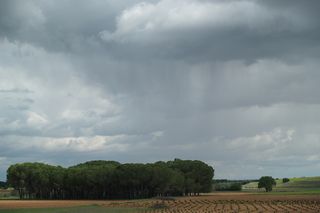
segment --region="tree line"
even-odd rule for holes
[[[9,185],[17,190],[21,199],[128,199],[147,198],[157,196],[171,196],[194,195],[204,192],[211,191],[214,169],[203,162],[196,160],[186,160],[174,159],[176,160],[165,162],[161,161],[154,163],[143,164],[133,163],[120,164],[119,162],[111,161],[91,161],[83,163],[67,168],[40,163],[22,163],[11,165],[7,171],[7,181]]]
[[[213,187],[213,191],[241,191],[242,189],[242,185],[248,184],[248,183],[257,181],[259,180],[236,180],[220,179],[216,179],[212,181]]]

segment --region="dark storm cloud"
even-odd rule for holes
[[[1,178],[5,178],[5,168],[12,163],[26,161],[42,161],[55,164],[70,165],[90,159],[110,159],[125,162],[146,162],[171,159],[177,157],[203,160],[215,166],[217,177],[235,178],[258,177],[267,173],[276,176],[300,176],[314,175],[314,168],[320,168],[319,144],[319,111],[320,97],[317,92],[319,88],[319,28],[318,1],[284,1],[232,0],[228,1],[188,0],[158,0],[142,2],[138,0],[122,1],[117,0],[93,1],[68,0],[61,2],[30,0],[22,1],[9,0],[0,2],[0,158]],[[288,166],[288,173],[284,174],[282,166]]]

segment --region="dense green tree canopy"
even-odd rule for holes
[[[18,190],[21,198],[54,199],[109,199],[126,198],[131,199],[158,196],[187,195],[210,191],[214,172],[212,167],[200,161],[185,160],[175,159],[174,161],[164,162],[158,162],[151,164],[123,164],[113,161],[90,161],[67,168],[63,168],[59,166],[54,166],[41,163],[26,163],[16,164],[9,167],[7,173],[7,179],[9,184],[13,187]]]

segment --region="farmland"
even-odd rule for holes
[[[276,186],[273,187],[273,194],[320,194],[320,177],[302,177],[298,178],[290,178],[290,181],[286,183],[283,183],[281,179],[276,180]],[[242,187],[242,191],[251,192],[262,192],[265,190],[263,189],[259,189],[258,186],[258,182],[252,182],[247,184],[246,184]]]
[[[52,213],[60,212],[71,213],[76,212],[111,213],[146,212],[157,213],[187,213],[198,212],[202,213],[217,212],[319,212],[320,206],[320,177],[304,177],[300,178],[291,178],[289,182],[283,184],[282,179],[276,180],[277,184],[271,193],[265,193],[263,189],[258,189],[258,182],[251,182],[243,186],[243,192],[225,192],[203,193],[199,196],[171,197],[164,199],[155,198],[132,200],[0,200],[0,212],[17,213],[43,213],[47,212]]]
[[[76,212],[109,213],[146,212],[157,213],[190,213],[197,212],[201,213],[220,212],[320,212],[320,177],[287,178],[288,182],[283,183],[283,179],[276,179],[276,185],[271,192],[266,193],[264,189],[259,189],[257,181],[230,181],[225,183],[237,184],[241,188],[233,188],[243,192],[217,192],[207,193],[211,187],[214,169],[199,161],[185,161],[176,159],[172,161],[152,164],[120,164],[116,162],[104,161],[93,161],[67,168],[58,167],[36,163],[27,163],[11,166],[9,170],[9,181],[16,190],[4,188],[1,192],[3,198],[0,202],[0,212],[17,213],[43,213],[47,212],[55,213],[59,212],[70,213]],[[233,187],[226,187],[219,190],[232,189]],[[110,177],[108,180],[100,177]],[[203,165],[203,170],[198,169]],[[23,199],[12,199],[19,197]]]
[[[177,213],[179,212],[184,213],[198,212],[202,213],[213,212],[317,212],[320,208],[320,197],[317,195],[292,195],[288,196],[280,195],[268,195],[264,194],[258,195],[246,193],[216,193],[199,196],[185,197],[174,198],[164,200],[156,199],[130,200],[112,201],[38,201],[4,200],[0,201],[0,212],[12,212],[16,213],[29,212],[31,213],[36,212],[89,212],[85,210],[90,209],[90,212],[113,212],[118,213],[126,212]]]

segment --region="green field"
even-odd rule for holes
[[[134,213],[143,212],[143,210],[138,210],[126,208],[108,208],[97,206],[81,206],[83,207],[79,207],[59,208],[51,208],[39,209],[35,208],[23,209],[0,209],[0,213],[89,213],[87,212],[94,213]]]
[[[282,194],[320,194],[320,177],[300,177],[298,178],[290,178],[290,181],[286,183],[282,183],[282,179],[280,179],[276,180],[277,185],[273,188],[272,195],[273,193]],[[264,189],[258,189],[258,182],[252,182],[242,186],[242,191],[253,192],[264,192]]]

